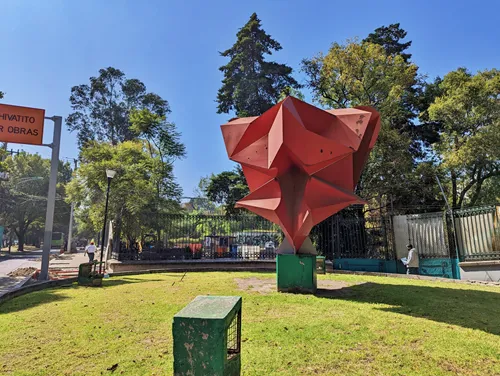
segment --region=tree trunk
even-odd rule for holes
[[[115,216],[114,224],[113,229],[113,244],[112,248],[114,253],[118,254],[120,250],[121,231],[122,229],[122,213],[123,207]]]
[[[476,185],[476,186],[474,194],[471,199],[470,204],[472,206],[474,206],[479,197],[481,190],[483,182],[483,180],[479,180]]]
[[[457,178],[456,174],[452,169],[451,173],[452,193],[452,207],[453,209],[457,208],[458,201],[457,184]]]
[[[24,250],[25,234],[25,230],[20,231],[16,232],[18,239],[18,251],[23,252]]]

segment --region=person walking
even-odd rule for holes
[[[94,241],[92,241],[91,240],[90,245],[87,246],[85,250],[85,255],[88,255],[89,259],[89,263],[91,263],[93,262],[96,250],[96,246],[94,245]]]
[[[417,250],[413,247],[412,243],[407,245],[408,252],[408,256],[407,256],[405,265],[406,265],[408,275],[413,274],[419,274],[419,256]]]

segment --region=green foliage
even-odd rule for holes
[[[463,67],[458,70],[448,73],[439,84],[440,94],[429,107],[428,116],[431,121],[439,122],[442,126],[440,133],[440,140],[434,144],[434,150],[439,159],[441,167],[446,173],[450,181],[452,202],[454,207],[461,207],[465,205],[474,205],[480,197],[483,185],[489,179],[500,175],[500,71],[493,69],[472,74]]]
[[[366,42],[359,43],[355,40],[343,45],[334,43],[326,55],[320,54],[315,57],[303,61],[303,68],[308,76],[308,85],[312,90],[316,101],[326,107],[340,108],[363,105],[373,106],[380,112],[382,121],[381,132],[357,187],[357,193],[381,206],[390,205],[402,209],[410,206],[434,204],[439,196],[438,192],[432,189],[423,190],[419,187],[429,180],[429,168],[424,175],[418,172],[414,157],[416,153],[408,153],[421,144],[414,139],[416,125],[412,122],[416,114],[413,108],[414,95],[419,83],[417,66],[405,60],[404,56],[388,53],[383,45]],[[427,192],[421,195],[414,192]]]
[[[230,62],[218,69],[225,75],[217,95],[218,113],[228,113],[233,110],[238,117],[255,116],[260,115],[277,103],[282,93],[289,88],[297,89],[301,87],[292,76],[292,68],[284,64],[265,61],[265,55],[272,55],[273,51],[280,51],[282,46],[262,29],[261,22],[254,12],[247,23],[238,31],[236,43],[229,49],[221,53],[221,56],[230,58]]]
[[[404,100],[404,95],[417,81],[417,66],[407,62],[399,55],[387,55],[383,47],[377,44],[369,43],[359,43],[353,40],[344,45],[334,43],[326,55],[320,54],[310,59],[303,60],[303,68],[308,76],[308,86],[312,89],[315,99],[324,106],[339,108],[362,105],[368,105],[373,106],[386,116],[392,116],[396,115]]]
[[[27,235],[40,239],[43,235],[42,229],[45,221],[45,216],[50,167],[50,160],[44,159],[38,154],[21,153],[14,157],[8,157],[5,161],[6,170],[9,174],[9,179],[0,183],[0,191],[2,195],[0,201],[0,217],[5,226],[15,232],[19,242],[19,250],[23,250],[25,239]],[[64,184],[68,182],[71,171],[68,163],[59,163],[58,184],[56,194],[56,205],[54,221],[54,227],[67,229],[69,214],[69,206],[61,200],[65,197],[65,189]]]
[[[116,145],[95,142],[89,143],[80,155],[81,163],[75,177],[68,185],[68,200],[78,203],[76,218],[79,223],[89,221],[94,232],[98,231],[102,228],[104,215],[105,195],[107,184],[106,169],[113,169],[117,172],[111,183],[111,189],[109,205],[110,219],[114,218],[117,223],[116,227],[130,240],[138,239],[141,235],[159,227],[163,225],[160,214],[164,212],[174,212],[179,210],[178,201],[181,195],[181,191],[174,178],[172,166],[163,162],[159,157],[151,157],[146,141],[126,141]]]
[[[401,28],[399,22],[388,26],[383,26],[376,29],[365,38],[362,42],[366,42],[380,45],[384,47],[386,54],[394,56],[399,55],[406,61],[410,59],[412,55],[404,52],[412,45],[412,41],[405,42],[401,42],[401,40],[406,38],[407,32]]]
[[[178,141],[179,135],[175,129],[175,125],[168,122],[166,118],[170,111],[168,102],[156,94],[148,92],[144,83],[137,79],[127,79],[122,71],[115,68],[111,67],[99,70],[99,77],[90,77],[90,84],[86,84],[75,86],[71,89],[70,103],[73,111],[66,120],[69,130],[76,132],[80,149],[92,140],[110,142],[114,145],[121,142],[142,138],[154,143],[159,153],[163,155],[181,157],[185,154],[184,146]]]
[[[211,175],[209,184],[208,184],[205,189],[206,194],[209,200],[215,203],[223,205],[227,215],[234,214],[239,212],[242,210],[233,208],[237,201],[241,199],[249,193],[247,182],[240,166],[238,166],[232,171],[225,171],[217,175]]]
[[[103,181],[106,163],[112,161],[111,165],[125,173],[118,181],[125,187],[127,178],[130,190],[124,190],[120,201],[112,207],[115,223],[116,244],[122,231],[132,240],[137,239],[147,227],[157,228],[162,225],[160,220],[154,221],[159,213],[167,208],[178,210],[177,200],[181,197],[181,189],[175,181],[173,173],[173,161],[186,155],[185,147],[180,141],[180,134],[173,123],[168,121],[167,116],[170,112],[169,103],[157,94],[148,92],[144,83],[137,79],[127,79],[122,71],[110,67],[99,71],[99,77],[90,77],[90,84],[76,86],[72,88],[70,100],[73,112],[68,116],[67,121],[70,131],[77,131],[82,162],[90,166],[84,166],[82,173],[97,182]],[[92,184],[93,189],[98,189],[94,193],[87,191],[78,196],[76,188],[72,186],[73,195],[83,201],[85,210],[79,212],[80,228],[87,233],[98,228],[97,222],[102,222],[103,202],[102,195],[103,187]],[[96,205],[95,210],[90,210],[91,204]],[[130,168],[138,169],[134,174]],[[105,146],[106,141],[112,145]]]
[[[291,96],[292,96],[299,99],[303,101],[305,101],[305,97],[303,93],[298,89],[294,89],[293,87],[286,87],[281,93],[279,99],[278,97],[278,101],[281,101],[285,99],[286,97]]]

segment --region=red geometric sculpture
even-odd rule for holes
[[[260,116],[234,119],[221,127],[228,155],[230,159],[241,164],[245,176],[251,193],[237,203],[237,207],[243,207],[279,225],[295,252],[300,252],[300,248],[314,226],[335,213],[352,204],[364,203],[353,191],[369,154],[375,143],[380,127],[379,113],[370,107],[360,107],[325,111],[292,97],[288,97]]]

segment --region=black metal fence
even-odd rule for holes
[[[367,217],[353,211],[345,213],[340,213],[327,219],[315,227],[311,233],[311,237],[319,252],[323,254],[328,260],[347,258],[380,259],[390,260],[395,258],[393,243],[392,228],[392,224],[389,216],[381,216]]]
[[[158,234],[146,236],[141,242],[133,244],[122,242],[119,252],[112,252],[112,258],[119,260],[169,260],[214,259],[267,260],[275,258],[277,249],[283,238],[283,234],[279,226],[255,215],[228,216],[212,215],[170,214],[161,220],[166,224]],[[311,231],[311,238],[319,253],[331,260],[335,258],[363,258],[390,259],[394,258],[389,217],[365,217],[352,210],[340,213],[322,222]]]
[[[258,216],[248,215],[236,216],[208,215],[170,214],[161,220],[168,225],[160,232],[160,236],[151,234],[145,237],[143,242],[134,244],[122,243],[118,253],[113,253],[112,257],[119,260],[155,260],[190,259],[210,259],[225,258],[253,260],[274,259],[276,254],[276,250],[284,236],[278,226]]]

